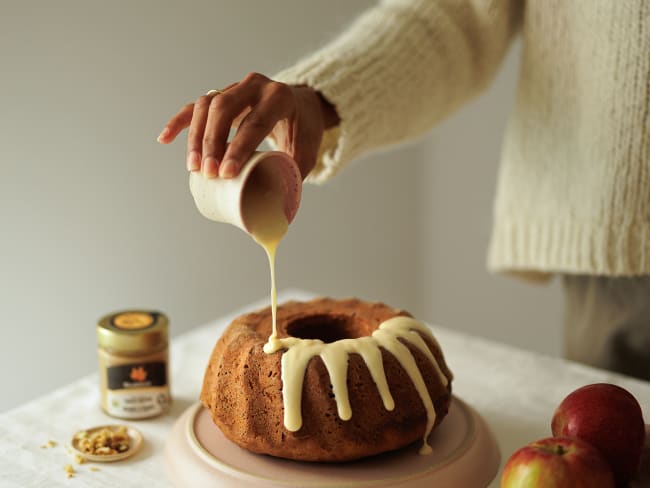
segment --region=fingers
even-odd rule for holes
[[[213,96],[205,95],[198,98],[194,104],[192,117],[188,132],[187,147],[187,156],[186,163],[188,171],[196,171],[201,169],[202,151],[202,145],[209,108]]]
[[[161,132],[157,139],[161,144],[168,144],[172,142],[181,131],[189,125],[192,117],[193,109],[193,104],[185,104],[177,114],[170,119]]]
[[[201,170],[207,177],[215,177],[220,173],[221,177],[234,177],[260,144],[281,120],[288,121],[296,118],[297,109],[293,89],[287,85],[273,81],[261,74],[251,73],[240,82],[230,85],[218,93],[201,96],[193,103],[185,105],[167,124],[159,136],[158,141],[165,144],[172,142],[183,129],[189,126],[187,144],[187,167],[189,171]],[[232,126],[238,126],[237,132],[230,144],[226,143]]]
[[[289,94],[291,89],[257,73],[250,73],[240,83],[212,99],[203,142],[203,172],[209,176],[216,176],[217,169],[222,177],[233,177],[237,175],[242,165],[252,154],[264,138],[270,132],[277,121],[285,112],[278,102]],[[239,130],[228,147],[226,143],[229,131],[234,125],[239,125]]]
[[[242,166],[252,155],[257,148],[273,129],[278,121],[289,116],[294,108],[292,90],[286,85],[274,82],[269,82],[264,86],[260,99],[248,115],[244,117],[239,125],[236,135],[228,146],[221,165],[219,175],[224,178],[234,177],[238,174]]]
[[[253,88],[243,82],[226,91],[213,97],[210,103],[205,127],[201,144],[202,158],[202,172],[209,177],[217,177],[223,156],[226,151],[227,141],[230,129],[238,117],[256,103],[258,96]]]

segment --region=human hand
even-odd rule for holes
[[[279,149],[289,154],[297,162],[304,180],[315,164],[324,130],[337,124],[339,120],[335,110],[319,93],[306,86],[292,86],[277,82],[257,73],[250,73],[242,81],[230,85],[217,94],[203,95],[194,102],[183,106],[179,112],[171,118],[159,136],[158,141],[164,144],[171,143],[184,128],[189,127],[187,146],[187,167],[189,171],[201,171],[208,177],[232,178],[238,174],[242,166],[252,155],[264,138],[270,135],[276,142]],[[229,144],[227,140],[231,127],[237,127],[237,132]]]

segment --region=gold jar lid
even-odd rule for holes
[[[167,344],[168,338],[168,319],[163,313],[156,311],[128,310],[110,314],[100,319],[97,326],[97,333],[99,346],[117,353],[125,353],[148,352],[159,349]]]

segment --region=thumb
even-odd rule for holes
[[[294,159],[298,165],[303,180],[307,177],[316,164],[322,140],[322,130],[318,132],[307,134],[301,134],[302,131],[296,131],[294,144],[292,144],[292,149],[289,153]]]

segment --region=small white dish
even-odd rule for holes
[[[123,425],[104,425],[82,430],[75,433],[71,441],[71,447],[74,452],[88,461],[95,462],[115,462],[129,457],[138,452],[142,445],[143,441],[142,434],[136,429],[132,427]],[[126,432],[129,438],[129,448],[124,452],[112,454],[89,454],[80,449],[80,443],[84,432],[88,436],[101,431],[107,429],[113,432],[117,432],[126,426]]]

